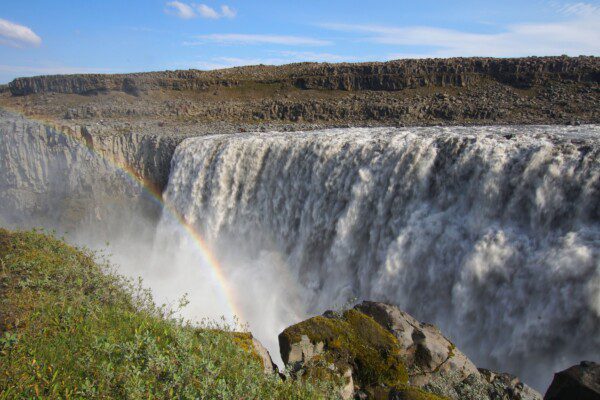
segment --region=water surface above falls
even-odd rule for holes
[[[353,299],[383,300],[397,304],[420,319],[435,323],[480,366],[514,373],[543,392],[554,372],[584,359],[600,358],[600,126],[565,127],[473,127],[340,129],[312,132],[219,135],[186,139],[176,150],[164,199],[198,230],[215,251],[252,330],[274,332],[306,315],[320,312]],[[167,242],[172,239],[172,225],[166,217],[159,226],[158,239]]]

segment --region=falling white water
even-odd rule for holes
[[[512,372],[543,391],[555,371],[584,359],[600,359],[600,126],[573,127],[506,127],[374,129],[343,129],[309,133],[278,133],[223,135],[187,139],[177,148],[164,201],[176,208],[205,238],[217,252],[251,329],[276,352],[275,337],[280,329],[307,314],[317,313],[355,298],[394,302],[420,319],[437,324],[478,366]],[[168,243],[173,226],[164,220],[159,229],[160,240]]]

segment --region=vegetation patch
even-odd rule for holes
[[[225,327],[210,325],[197,327],[173,318],[173,313],[155,305],[146,289],[113,273],[110,265],[88,250],[75,248],[53,237],[35,232],[11,232],[0,229],[0,399],[29,398],[86,398],[151,399],[158,398],[199,399],[328,399],[337,397],[333,387],[327,383],[284,380],[275,375],[265,375],[260,361],[254,353],[249,334],[234,334]]]

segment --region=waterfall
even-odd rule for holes
[[[187,139],[176,148],[164,199],[201,233],[218,255],[243,304],[262,303],[249,312],[261,326],[261,313],[271,306],[277,308],[278,318],[293,320],[357,298],[393,302],[421,320],[436,324],[479,366],[512,372],[542,390],[549,381],[553,372],[584,359],[600,359],[600,127],[539,127],[478,127],[339,129],[311,132],[220,135]],[[159,229],[167,241],[168,222],[163,220]]]
[[[312,132],[217,135],[187,139],[179,144],[172,159],[169,181],[162,197],[200,233],[217,257],[241,318],[278,360],[277,334],[292,323],[351,301],[366,299],[393,302],[421,320],[434,323],[479,366],[513,373],[543,392],[554,372],[586,359],[600,359],[600,126],[560,127],[473,127],[342,129]],[[72,242],[103,249],[110,240],[109,252],[122,273],[134,277],[141,275],[159,303],[173,303],[186,292],[191,302],[182,315],[195,321],[229,314],[229,299],[188,234],[171,212],[164,211],[157,227],[157,206],[137,181],[99,153],[49,127],[6,113],[0,113],[0,227],[42,226],[67,233]],[[99,137],[123,159],[162,179],[165,162],[175,144],[149,144],[137,137]]]

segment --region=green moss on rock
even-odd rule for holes
[[[348,310],[337,318],[331,318],[320,316],[312,318],[286,329],[282,334],[282,341],[291,344],[299,342],[302,336],[306,335],[312,343],[324,343],[324,360],[334,364],[341,372],[350,366],[354,372],[355,381],[362,387],[379,386],[395,387],[406,384],[408,380],[408,376],[401,353],[401,348],[399,343],[393,335],[387,331],[372,318],[356,310]]]

